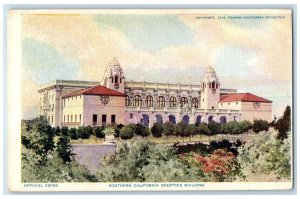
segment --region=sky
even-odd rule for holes
[[[32,118],[37,116],[38,94],[37,90],[44,84],[56,79],[79,80],[102,81],[105,69],[111,59],[117,57],[123,69],[127,80],[158,82],[185,83],[200,84],[201,78],[208,66],[214,67],[220,81],[222,88],[234,88],[241,92],[249,92],[273,101],[273,114],[281,116],[286,106],[291,105],[292,73],[292,43],[291,14],[285,10],[270,11],[220,10],[203,10],[159,12],[155,11],[117,11],[74,13],[52,13],[36,12],[24,14],[22,20],[22,118]],[[281,16],[281,18],[271,19],[248,18],[252,16]],[[230,16],[242,16],[242,19],[230,19]],[[214,19],[203,19],[206,17],[214,17]],[[219,15],[227,19],[218,19]]]

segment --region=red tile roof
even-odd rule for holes
[[[99,85],[99,86],[92,87],[84,89],[77,91],[74,92],[66,95],[63,97],[68,97],[82,95],[103,95],[114,96],[118,96],[125,97],[125,94],[108,88],[104,86]]]
[[[272,101],[266,99],[255,95],[250,93],[237,93],[235,94],[221,95],[220,100],[220,102],[231,102],[235,101],[250,102],[259,102],[268,103],[272,103]]]

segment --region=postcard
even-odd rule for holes
[[[293,188],[292,73],[292,10],[288,9],[122,9],[46,10],[11,10],[8,15],[8,67],[8,103],[9,189],[14,192],[59,191],[180,191],[229,190],[287,190]]]

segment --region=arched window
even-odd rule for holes
[[[153,107],[153,97],[149,95],[149,96],[146,97],[146,106],[149,107]]]
[[[130,106],[130,99],[128,95],[126,95],[125,104],[126,106]]]
[[[142,100],[141,96],[137,95],[134,97],[134,106],[138,107],[142,106]]]
[[[192,98],[192,107],[194,108],[198,108],[199,104],[199,102],[197,98]]]
[[[184,105],[188,103],[188,99],[186,97],[182,97],[180,100],[180,104],[182,108],[183,106]]]
[[[159,107],[165,107],[165,98],[163,96],[159,96],[158,98],[157,105]]]
[[[174,107],[172,108],[176,107],[176,98],[172,96],[171,98],[170,96],[170,107]]]
[[[115,76],[115,83],[118,83],[118,76]]]

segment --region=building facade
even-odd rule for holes
[[[245,120],[252,121],[256,119],[262,119],[270,122],[272,119],[272,101],[263,98],[249,93],[237,93],[237,89],[226,89],[222,88],[216,73],[214,69],[210,66],[206,71],[198,85],[186,84],[177,84],[149,82],[126,81],[123,70],[119,62],[114,58],[108,65],[102,82],[57,80],[45,86],[38,91],[40,95],[39,115],[45,115],[52,126],[65,126],[74,127],[91,125],[98,126],[120,123],[124,124],[135,123],[140,123],[146,126],[151,126],[156,122],[162,123],[169,121],[175,124],[181,121],[192,124],[204,122],[208,123],[212,121],[218,122],[222,124],[234,120],[238,121]]]

